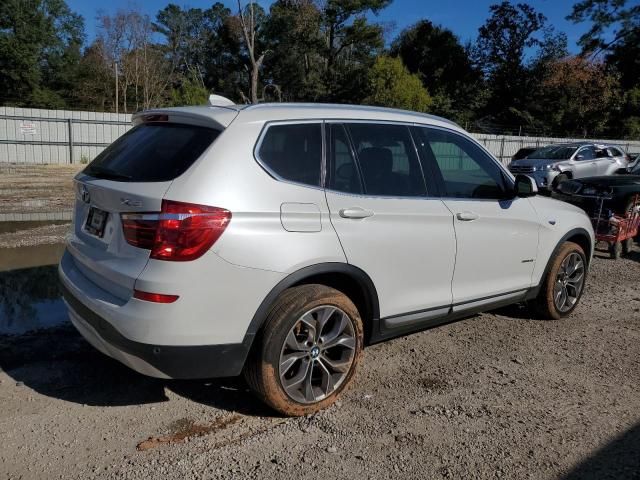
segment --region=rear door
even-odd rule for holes
[[[603,162],[598,161],[603,159],[598,159],[595,147],[590,145],[582,147],[577,151],[574,157],[573,176],[575,178],[581,178],[599,175],[599,165]]]
[[[429,197],[431,191],[426,188],[420,164],[407,126],[397,124],[353,123],[347,124],[327,123],[328,155],[326,195],[332,223],[337,232],[348,262],[360,268],[370,276],[376,287],[380,304],[381,317],[390,317],[383,322],[386,328],[403,328],[446,314],[451,304],[451,283],[455,258],[455,241],[452,215],[439,198]],[[412,316],[399,317],[409,312]]]
[[[454,309],[463,309],[465,303],[503,295],[514,294],[530,287],[537,251],[539,224],[536,213],[527,198],[506,198],[510,180],[494,160],[474,142],[460,134],[449,130],[432,127],[415,127],[413,131],[426,165],[434,169],[434,174],[439,180],[444,202],[454,216],[457,253],[452,286]]]
[[[122,227],[121,214],[128,212],[160,212],[163,197],[173,179],[180,175],[195,162],[212,143],[221,131],[203,126],[165,122],[152,122],[138,125],[117,140],[105,150],[75,178],[76,196],[73,232],[68,241],[68,248],[74,259],[75,264],[84,275],[108,292],[122,299],[129,299],[135,281],[145,266],[151,250],[136,247],[126,241]]]

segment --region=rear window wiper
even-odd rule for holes
[[[110,169],[104,167],[98,166],[90,166],[85,172],[86,174],[94,176],[98,178],[118,180],[131,180],[132,176],[120,173]]]

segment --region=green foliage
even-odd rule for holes
[[[0,95],[3,105],[114,110],[117,84],[119,111],[133,111],[153,106],[205,104],[210,91],[240,102],[250,99],[261,101],[316,101],[346,103],[367,103],[431,112],[460,122],[499,131],[518,131],[519,126],[555,134],[587,132],[593,135],[640,137],[640,5],[631,0],[576,0],[569,20],[587,25],[580,44],[589,57],[569,57],[566,34],[552,30],[543,15],[525,2],[502,1],[491,6],[475,41],[463,45],[451,30],[422,18],[394,38],[385,38],[385,30],[375,16],[393,0],[274,0],[267,11],[251,0],[235,2],[216,2],[209,8],[192,8],[169,4],[158,12],[154,21],[136,9],[120,10],[111,16],[100,16],[97,39],[84,47],[83,19],[69,9],[64,0],[5,0],[0,3]],[[249,41],[242,26],[242,17],[252,20]]]
[[[202,105],[207,104],[209,93],[202,83],[196,79],[193,74],[190,78],[185,79],[180,87],[172,90],[171,106]]]
[[[84,38],[82,17],[70,11],[64,0],[3,0],[0,4],[0,89],[1,95],[15,105],[54,106],[59,105],[59,97],[67,94],[74,89],[73,80],[76,73],[75,68],[80,57],[80,49]]]
[[[409,72],[400,59],[386,56],[379,56],[369,73],[370,95],[365,99],[365,103],[382,106],[398,108],[423,112],[427,112],[433,101],[418,76]]]

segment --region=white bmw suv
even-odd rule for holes
[[[244,374],[250,387],[273,408],[286,415],[305,415],[327,406],[351,382],[364,346],[508,304],[529,301],[541,317],[558,319],[571,313],[581,298],[595,241],[589,218],[575,206],[536,195],[536,184],[527,176],[514,177],[457,124],[429,115],[372,107],[301,104],[263,104],[251,106],[190,107],[149,111],[134,115],[135,127],[112,144],[75,178],[77,193],[73,229],[58,270],[72,323],[94,347],[143,374],[164,378],[206,378]]]

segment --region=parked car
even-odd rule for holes
[[[603,207],[621,216],[627,215],[635,209],[640,209],[640,161],[630,165],[628,172],[609,176],[590,177],[565,181],[558,185],[552,194],[556,198],[576,205],[589,212],[594,210],[599,197],[611,197],[603,202]]]
[[[535,147],[522,147],[512,156],[511,161],[518,160],[525,158],[532,153],[538,149]]]
[[[117,140],[76,176],[74,227],[58,270],[72,323],[98,349],[143,374],[164,378],[206,378],[244,374],[252,390],[269,405],[286,415],[304,415],[330,405],[352,379],[364,346],[515,302],[530,301],[543,318],[558,319],[571,314],[581,298],[595,241],[589,219],[578,207],[536,195],[536,183],[525,175],[514,179],[494,157],[458,125],[438,117],[384,108],[303,104],[262,104],[249,106],[191,107],[148,111],[133,115],[134,128]]]
[[[629,163],[629,158],[619,146],[588,143],[572,143],[545,146],[531,153],[526,158],[510,162],[509,169],[513,174],[525,174],[534,178],[540,189],[550,190],[562,181],[573,178],[580,178],[592,176],[612,175],[627,168]]]

